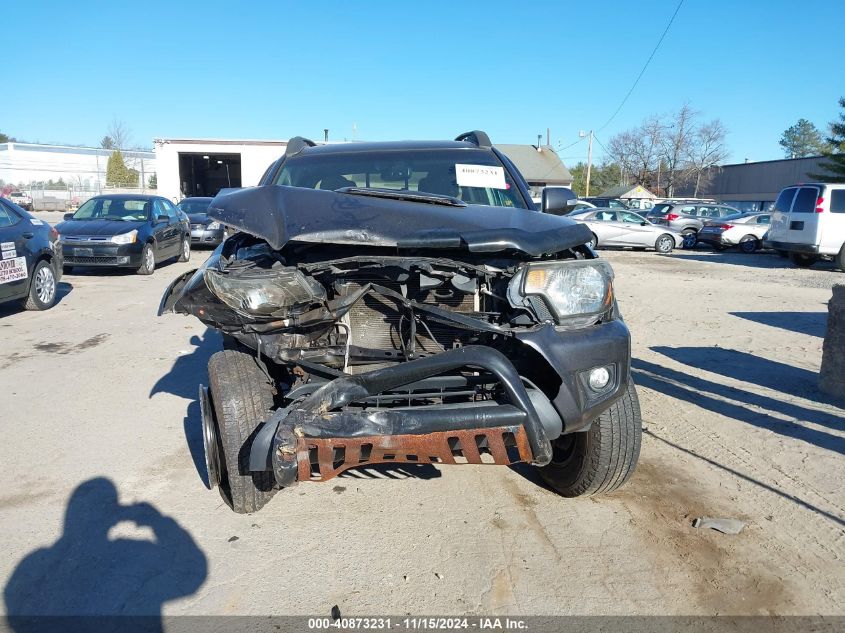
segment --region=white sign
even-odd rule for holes
[[[33,218],[30,221],[32,225],[40,226],[44,224],[43,223],[41,220]]]
[[[3,242],[1,243],[0,244],[0,250],[5,251],[10,250],[14,250],[15,248],[15,243],[13,242]]]
[[[484,188],[503,189],[507,188],[503,167],[498,166],[463,164],[455,164],[457,184],[460,186]]]
[[[3,250],[2,253],[2,258],[3,260],[17,257],[17,254],[15,249],[11,249],[13,250]]]
[[[16,257],[18,258],[0,260],[0,284],[3,284],[27,278],[28,274],[27,270],[25,257]]]

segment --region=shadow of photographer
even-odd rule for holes
[[[17,633],[48,630],[79,631],[86,630],[161,631],[161,611],[165,602],[193,594],[203,583],[207,575],[207,559],[189,533],[172,518],[162,514],[149,503],[121,505],[114,484],[106,478],[94,478],[79,485],[71,495],[66,510],[63,533],[53,545],[30,553],[16,567],[4,590],[8,626]]]

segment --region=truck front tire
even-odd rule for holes
[[[625,394],[598,418],[592,424],[588,431],[563,435],[552,442],[553,450],[552,462],[539,469],[539,473],[552,489],[566,497],[586,496],[612,492],[624,484],[635,470],[640,451],[642,431],[641,411],[634,383],[629,381]]]
[[[262,508],[273,496],[277,490],[272,472],[250,472],[249,467],[249,456],[251,445],[256,429],[269,418],[274,405],[273,390],[267,377],[259,367],[255,357],[240,351],[225,350],[216,353],[210,358],[208,366],[210,391],[217,429],[218,448],[220,452],[221,478],[219,489],[224,501],[237,513],[252,513]]]

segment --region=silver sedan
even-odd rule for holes
[[[670,253],[674,248],[683,246],[684,237],[681,233],[663,226],[654,225],[638,214],[630,211],[599,208],[568,215],[572,219],[588,226],[593,233],[592,244],[594,248],[598,246],[629,247],[642,249],[651,248],[660,253]]]

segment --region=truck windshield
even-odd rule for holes
[[[508,172],[492,152],[468,150],[409,150],[355,151],[351,149],[347,152],[306,154],[289,158],[284,163],[274,184],[325,190],[336,190],[348,187],[429,193],[450,196],[469,204],[521,208],[529,208]]]

